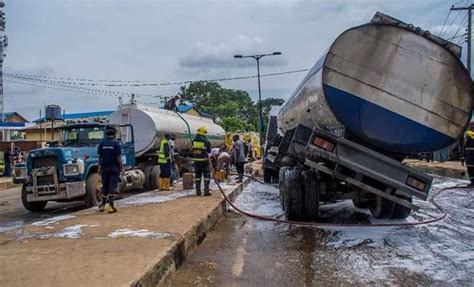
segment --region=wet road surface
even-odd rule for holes
[[[167,286],[299,286],[338,285],[399,285],[472,286],[474,275],[474,249],[471,244],[474,240],[474,190],[466,189],[458,189],[439,193],[442,188],[467,183],[463,181],[437,177],[431,193],[448,213],[448,217],[442,221],[430,225],[398,227],[378,227],[370,228],[352,227],[346,228],[334,227],[321,229],[264,222],[249,218],[230,212],[218,224],[192,256],[188,258],[176,274],[167,282]],[[236,201],[238,206],[245,210],[260,214],[282,217],[282,212],[279,206],[277,187],[263,186],[253,182]],[[380,222],[371,218],[367,210],[354,208],[350,202],[345,201],[321,206],[323,221],[343,223]],[[414,222],[418,220],[425,220],[442,214],[429,202],[416,201],[424,210],[414,214],[407,219],[399,222]]]

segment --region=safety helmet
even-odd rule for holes
[[[202,126],[197,129],[197,134],[200,135],[207,135],[208,132],[206,127],[204,126]]]

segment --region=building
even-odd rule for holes
[[[180,112],[186,114],[197,116],[211,118],[213,118],[213,116],[207,113],[200,110],[194,105],[179,105],[179,107],[178,107]]]
[[[0,121],[0,131],[1,135],[0,137],[1,141],[6,142],[10,142],[10,141],[22,139],[22,135],[20,131],[24,128],[29,125],[29,121],[18,113],[16,112],[8,112],[3,114],[4,122]]]
[[[22,130],[24,132],[26,141],[35,141],[39,142],[56,141],[60,141],[60,130],[59,128],[66,124],[86,122],[108,122],[108,116],[114,112],[112,111],[97,111],[95,112],[72,113],[63,115],[63,120],[47,121],[44,117],[39,119],[34,120],[35,125],[26,128]]]

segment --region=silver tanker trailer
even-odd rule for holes
[[[351,28],[339,35],[326,52],[317,62],[291,96],[271,119],[267,132],[266,157],[264,163],[264,180],[279,179],[282,206],[288,219],[313,220],[318,216],[319,202],[347,196],[351,198],[356,207],[369,208],[375,218],[401,219],[407,217],[412,209],[418,209],[412,202],[413,196],[426,201],[433,177],[400,163],[406,155],[440,150],[454,144],[462,135],[471,117],[472,101],[471,77],[460,60],[461,47],[433,35],[419,28],[378,12],[370,23]]]

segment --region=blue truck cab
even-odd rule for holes
[[[101,191],[102,185],[100,176],[98,172],[98,158],[97,147],[100,141],[105,138],[106,129],[109,124],[97,123],[83,123],[66,125],[61,128],[61,142],[56,146],[32,150],[29,154],[26,163],[21,173],[27,175],[23,178],[22,199],[24,207],[30,211],[40,211],[44,209],[48,201],[57,201],[61,202],[82,200],[87,207],[96,206],[101,199]],[[133,129],[131,125],[114,126],[119,132],[117,136],[122,152],[122,160],[125,171],[121,176],[120,190],[136,188],[144,183],[140,181],[141,171],[135,168],[135,158]],[[139,180],[135,179],[138,175]]]

